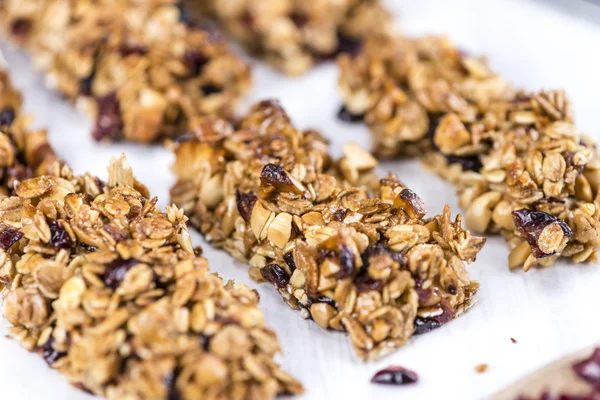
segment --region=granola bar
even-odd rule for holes
[[[574,125],[570,102],[563,91],[544,91],[533,93],[517,91],[489,69],[484,59],[464,54],[444,37],[413,38],[374,38],[357,57],[341,56],[339,62],[341,70],[340,87],[344,100],[345,112],[357,119],[363,115],[373,134],[376,153],[381,156],[408,155],[422,155],[427,166],[456,186],[461,207],[465,209],[467,226],[475,232],[500,232],[507,240],[510,248],[509,267],[549,266],[560,257],[570,258],[576,262],[597,262],[597,248],[600,244],[600,206],[598,192],[600,185],[600,161],[593,142]]]
[[[0,278],[6,285],[3,292],[3,314],[13,326],[9,331],[26,349],[36,352],[80,389],[111,399],[271,399],[280,394],[302,392],[302,385],[279,368],[272,358],[280,349],[275,333],[265,327],[262,312],[257,308],[258,294],[246,286],[227,282],[209,271],[207,262],[192,245],[182,210],[171,205],[164,213],[156,207],[157,198],[150,198],[146,188],[136,181],[125,158],[111,160],[107,184],[90,175],[76,176],[66,167],[60,175],[46,175],[21,182],[15,186],[16,196],[0,200]]]
[[[180,8],[178,0],[7,0],[0,3],[0,19],[8,35],[29,52],[36,67],[45,72],[47,84],[58,91],[95,119],[94,139],[107,141],[126,140],[147,143],[186,132],[190,121],[202,115],[218,114],[226,117],[232,114],[237,100],[247,89],[250,82],[248,65],[232,52],[226,43],[218,35],[187,18]]]
[[[171,191],[173,201],[179,205],[212,244],[225,249],[235,257],[250,264],[250,276],[256,280],[265,280],[273,284],[290,307],[301,311],[302,318],[312,318],[320,327],[346,331],[354,349],[361,359],[371,360],[390,353],[407,342],[413,334],[427,332],[460,315],[472,305],[478,284],[470,279],[464,263],[474,260],[486,240],[461,229],[461,216],[452,221],[449,207],[440,215],[425,219],[426,209],[421,199],[392,175],[377,182],[371,171],[378,164],[370,154],[353,144],[344,146],[345,157],[338,161],[331,160],[326,140],[316,131],[301,131],[295,128],[282,108],[274,100],[258,103],[235,127],[227,121],[206,121],[196,129],[197,139],[179,143],[176,148],[176,159],[173,170],[179,179]]]
[[[342,52],[355,52],[360,46],[362,40],[369,35],[386,33],[392,30],[391,16],[379,0],[286,0],[282,1],[262,0],[210,0],[198,2],[203,12],[217,20],[229,34],[241,43],[251,52],[265,59],[268,63],[287,74],[296,75],[304,73],[321,60],[332,58]]]
[[[57,158],[47,139],[46,132],[42,130],[32,130],[28,127],[29,123],[29,118],[21,113],[22,98],[19,92],[13,87],[7,72],[0,66],[0,197],[9,195],[14,188],[15,181],[22,180],[47,173],[56,168],[60,168],[60,164],[56,162]]]

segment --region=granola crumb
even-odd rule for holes
[[[475,369],[476,372],[481,374],[486,372],[488,368],[488,364],[480,364],[476,366]]]
[[[517,342],[517,340],[516,339],[511,337],[510,339],[513,344],[516,344]]]

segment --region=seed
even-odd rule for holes
[[[271,242],[280,248],[284,248],[288,242],[291,236],[292,226],[292,215],[287,213],[279,213],[273,220],[269,226],[267,238]]]
[[[484,373],[488,368],[488,364],[480,364],[476,366],[475,369],[477,373]]]

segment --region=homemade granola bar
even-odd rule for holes
[[[340,86],[344,101],[343,117],[358,119],[363,115],[373,134],[376,153],[382,156],[405,155],[424,155],[425,164],[457,187],[461,206],[465,209],[467,226],[476,232],[502,232],[510,246],[509,265],[512,269],[522,265],[525,271],[535,265],[548,266],[562,256],[577,262],[598,261],[597,248],[600,244],[600,206],[598,192],[600,185],[600,162],[593,142],[574,126],[570,103],[563,91],[545,91],[530,93],[516,91],[488,68],[484,60],[464,54],[444,37],[427,37],[415,40],[398,37],[373,39],[357,57],[341,56],[339,62],[341,69]]]
[[[235,127],[226,121],[205,121],[196,131],[198,139],[178,143],[173,170],[179,179],[171,192],[173,201],[180,206],[212,243],[251,265],[250,274],[254,280],[266,280],[274,285],[291,308],[301,310],[303,318],[311,318],[321,327],[347,331],[354,349],[361,359],[371,360],[389,353],[406,343],[413,334],[426,332],[458,316],[472,305],[478,284],[470,280],[464,263],[473,261],[485,242],[484,238],[476,237],[461,228],[461,216],[452,221],[448,206],[442,214],[425,220],[426,209],[421,199],[393,176],[377,181],[370,172],[377,164],[374,158],[356,145],[350,144],[344,147],[345,156],[337,163],[331,159],[325,139],[316,132],[296,130],[282,108],[274,100],[258,103]]]
[[[163,137],[171,137],[187,131],[190,120],[202,115],[218,114],[227,117],[232,113],[237,100],[250,84],[248,65],[233,53],[219,36],[186,18],[177,0],[7,0],[0,3],[0,18],[8,35],[29,52],[36,67],[47,73],[47,83],[96,119],[93,137],[98,140],[128,140],[148,143]]]
[[[59,168],[61,164],[55,163],[57,158],[47,139],[45,130],[32,130],[28,128],[29,118],[21,113],[21,95],[12,85],[8,73],[0,65],[0,197],[8,195],[13,191],[15,181],[26,179],[49,172],[54,168]]]
[[[216,0],[200,1],[196,0],[202,11],[217,20],[232,37],[239,41],[251,52],[263,58],[274,67],[290,75],[298,75],[306,72],[317,62],[344,52],[355,52],[367,35],[389,33],[393,29],[391,16],[379,0],[284,0],[280,1],[266,0]]]
[[[166,213],[156,208],[156,198],[149,199],[147,189],[136,181],[126,159],[111,160],[108,184],[90,175],[74,177],[67,167],[59,175],[48,175],[19,182],[15,188],[16,196],[0,199],[0,278],[5,284],[3,295],[3,314],[13,326],[9,335],[19,340],[26,349],[36,352],[80,389],[112,399],[271,399],[280,394],[302,392],[302,386],[275,363],[272,356],[280,350],[275,334],[264,326],[263,313],[257,308],[258,294],[244,285],[224,284],[221,278],[209,271],[207,263],[192,246],[183,212],[174,206],[168,207]]]

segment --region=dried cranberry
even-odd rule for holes
[[[404,257],[401,253],[393,251],[386,245],[382,243],[377,243],[367,247],[362,256],[362,259],[364,267],[363,268],[370,266],[370,258],[376,256],[386,255],[396,262],[402,266],[406,266],[406,261]]]
[[[23,233],[12,227],[8,225],[4,224],[0,224],[0,246],[3,250],[7,250],[17,242],[23,237]]]
[[[537,258],[541,258],[551,255],[543,252],[538,245],[538,238],[545,227],[557,222],[562,229],[565,236],[570,237],[572,236],[572,232],[569,226],[562,220],[547,213],[540,211],[536,211],[525,209],[521,209],[512,212],[514,222],[518,232],[529,244],[532,250],[533,255]]]
[[[240,17],[240,22],[248,29],[252,31],[255,27],[255,19],[252,14],[248,12],[244,12]]]
[[[103,280],[106,286],[112,289],[116,289],[120,284],[124,278],[129,269],[140,262],[134,258],[126,259],[117,258],[117,259],[113,261],[107,265],[103,274]]]
[[[295,261],[294,260],[293,251],[289,251],[291,252],[286,253],[283,257],[284,260],[290,269],[290,271],[293,273],[295,271],[296,267]]]
[[[202,72],[206,64],[209,62],[209,58],[200,52],[195,50],[187,50],[184,54],[184,60],[188,70],[189,76],[199,76]]]
[[[360,51],[362,47],[362,41],[357,39],[352,38],[346,35],[339,33],[338,36],[338,46],[337,50],[336,55],[344,53],[353,56],[357,55]]]
[[[48,365],[52,365],[56,361],[61,358],[67,354],[64,352],[59,352],[55,350],[53,346],[54,339],[51,335],[47,342],[38,349],[41,355],[46,361]]]
[[[414,334],[417,335],[429,332],[430,331],[436,329],[445,324],[454,318],[454,310],[449,307],[444,303],[441,304],[443,312],[441,314],[431,317],[416,317],[414,323],[414,327],[415,329]]]
[[[325,303],[337,309],[339,307],[338,306],[335,300],[326,296],[321,296],[317,297],[309,297],[310,304],[315,303]]]
[[[292,21],[298,28],[302,28],[303,27],[309,22],[309,18],[308,17],[305,13],[297,11],[293,11],[289,16]]]
[[[382,280],[375,279],[368,274],[365,269],[365,273],[360,273],[356,278],[354,282],[356,286],[358,292],[364,292],[372,290],[378,290],[382,288],[384,283]]]
[[[269,163],[264,166],[261,172],[260,178],[261,184],[261,190],[265,193],[269,193],[274,190],[279,191],[292,192],[298,194],[303,193],[296,186],[283,168],[275,164]]]
[[[436,115],[433,114],[429,115],[429,126],[427,134],[427,137],[433,149],[439,152],[439,147],[436,146],[433,139],[434,139],[435,133],[439,124],[441,119],[441,115]]]
[[[362,122],[364,119],[365,115],[363,114],[354,114],[349,111],[344,104],[339,110],[337,114],[338,119],[339,119],[345,122],[352,123]]]
[[[0,111],[0,126],[8,126],[12,125],[13,122],[16,117],[15,110],[11,107],[6,107],[1,110]]]
[[[51,236],[49,245],[56,249],[64,249],[69,248],[74,244],[70,236],[61,223],[53,219],[48,219],[47,222],[51,232]]]
[[[478,172],[482,169],[482,164],[480,158],[476,155],[471,156],[467,156],[445,155],[446,158],[449,164],[453,164],[457,163],[461,165],[463,171],[473,171]]]
[[[144,47],[142,46],[137,44],[127,43],[122,43],[120,47],[119,48],[119,52],[122,57],[127,57],[131,55],[144,55],[149,51]]]
[[[589,358],[573,364],[573,369],[578,376],[586,381],[591,384],[600,389],[600,347],[597,347]]]
[[[214,84],[206,84],[202,86],[201,87],[201,91],[207,96],[218,93],[222,93],[223,89],[222,87]]]
[[[31,30],[32,24],[30,20],[26,18],[17,18],[12,22],[11,27],[11,33],[19,39],[23,38],[28,35]]]
[[[269,282],[276,286],[278,289],[285,288],[288,283],[290,278],[286,271],[281,267],[277,264],[272,263],[267,265],[261,269],[261,274],[265,281]]]
[[[343,221],[347,214],[348,209],[338,209],[332,213],[333,219],[337,221]]]
[[[417,373],[408,369],[398,366],[391,366],[379,371],[372,377],[371,382],[377,384],[398,385],[413,384],[418,381],[418,377]]]
[[[250,192],[245,193],[238,190],[236,190],[236,203],[238,211],[246,223],[249,223],[251,218],[252,210],[258,198],[254,193]]]
[[[166,375],[163,379],[163,382],[167,389],[167,395],[166,400],[181,400],[182,398],[176,386],[176,381],[178,374],[179,376],[179,371],[176,370]]]
[[[111,93],[107,95],[99,98],[97,100],[98,111],[95,128],[93,135],[94,139],[99,141],[106,139],[113,140],[118,139],[122,131],[123,123],[121,118],[119,101],[115,93]]]

